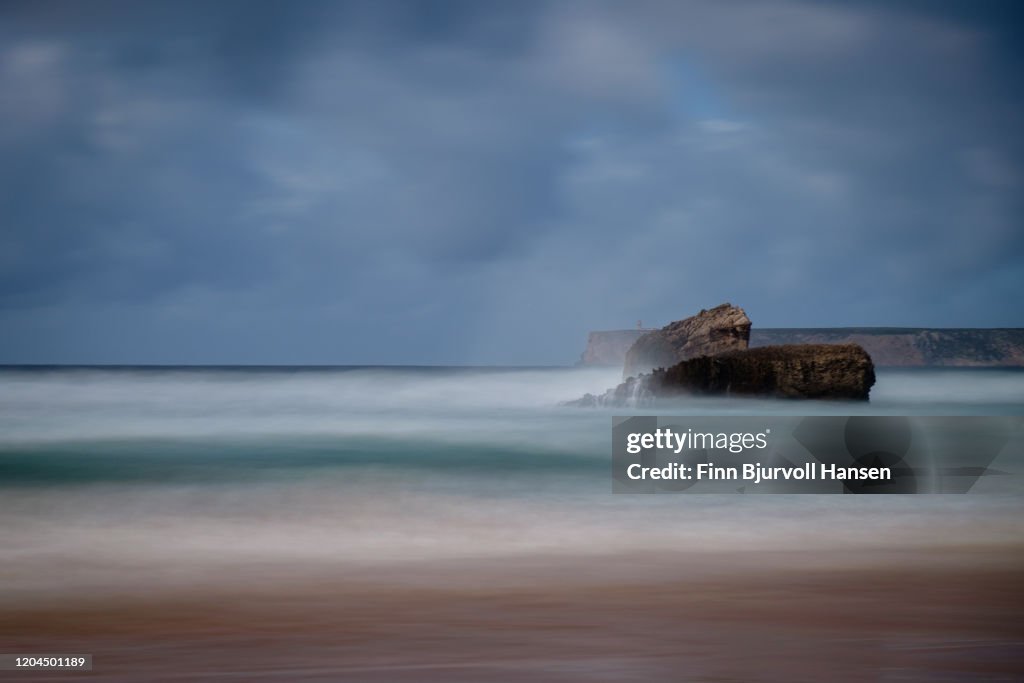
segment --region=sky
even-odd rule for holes
[[[0,363],[567,364],[579,358],[589,330],[662,325],[726,301],[744,307],[756,327],[862,326],[1024,327],[1024,101],[1022,12],[1015,1],[802,2],[795,0],[582,1],[148,2],[5,0],[0,12]]]

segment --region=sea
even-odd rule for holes
[[[354,367],[7,367],[0,369],[0,602],[58,600],[69,596],[235,580],[276,567],[364,571],[387,567],[415,580],[417,566],[434,561],[465,562],[557,557],[641,556],[667,549],[697,554],[722,550],[783,551],[927,546],[950,542],[1015,545],[1024,540],[1024,484],[1014,482],[992,495],[841,496],[833,495],[619,495],[611,493],[610,439],[612,415],[1024,415],[1024,371],[1002,369],[881,369],[869,403],[693,397],[660,407],[580,408],[560,404],[588,393],[601,393],[621,380],[617,367]]]

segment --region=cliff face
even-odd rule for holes
[[[980,329],[868,328],[755,328],[750,331],[749,347],[788,344],[830,344],[857,343],[869,353],[877,366],[902,367],[947,366],[980,367],[1024,367],[1024,328]],[[646,332],[639,330],[618,330],[605,332],[592,332],[581,361],[583,365],[623,365],[628,348]]]
[[[700,312],[696,315],[670,324],[641,336],[625,353],[623,377],[629,377],[661,367],[669,367],[681,361],[701,356],[712,356],[731,351],[747,349],[752,324],[743,309],[727,303]]]
[[[980,367],[1024,367],[1024,328],[966,329],[878,328],[778,328],[774,329],[754,329],[751,334],[750,347],[784,344],[835,344],[854,343],[863,347],[871,356],[876,366],[904,367],[927,366]]]
[[[589,333],[587,346],[581,357],[580,364],[592,366],[622,366],[627,350],[648,330],[638,329],[627,329],[625,330],[597,331]]]

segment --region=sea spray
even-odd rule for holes
[[[586,393],[579,399],[562,402],[561,405],[575,407],[617,408],[638,409],[653,404],[654,396],[649,386],[652,375],[643,374],[636,377],[630,377],[625,381],[601,394]]]
[[[651,399],[651,392],[648,387],[649,375],[640,375],[639,377],[633,378],[633,380],[629,385],[629,396],[626,403],[628,408],[636,408],[646,404]]]

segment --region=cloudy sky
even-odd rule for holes
[[[1020,11],[1014,2],[804,2],[789,0],[470,2],[14,2],[0,4],[0,363],[569,363],[579,356],[588,330],[665,323],[728,300],[745,308],[756,326],[1024,326],[1024,86]]]

